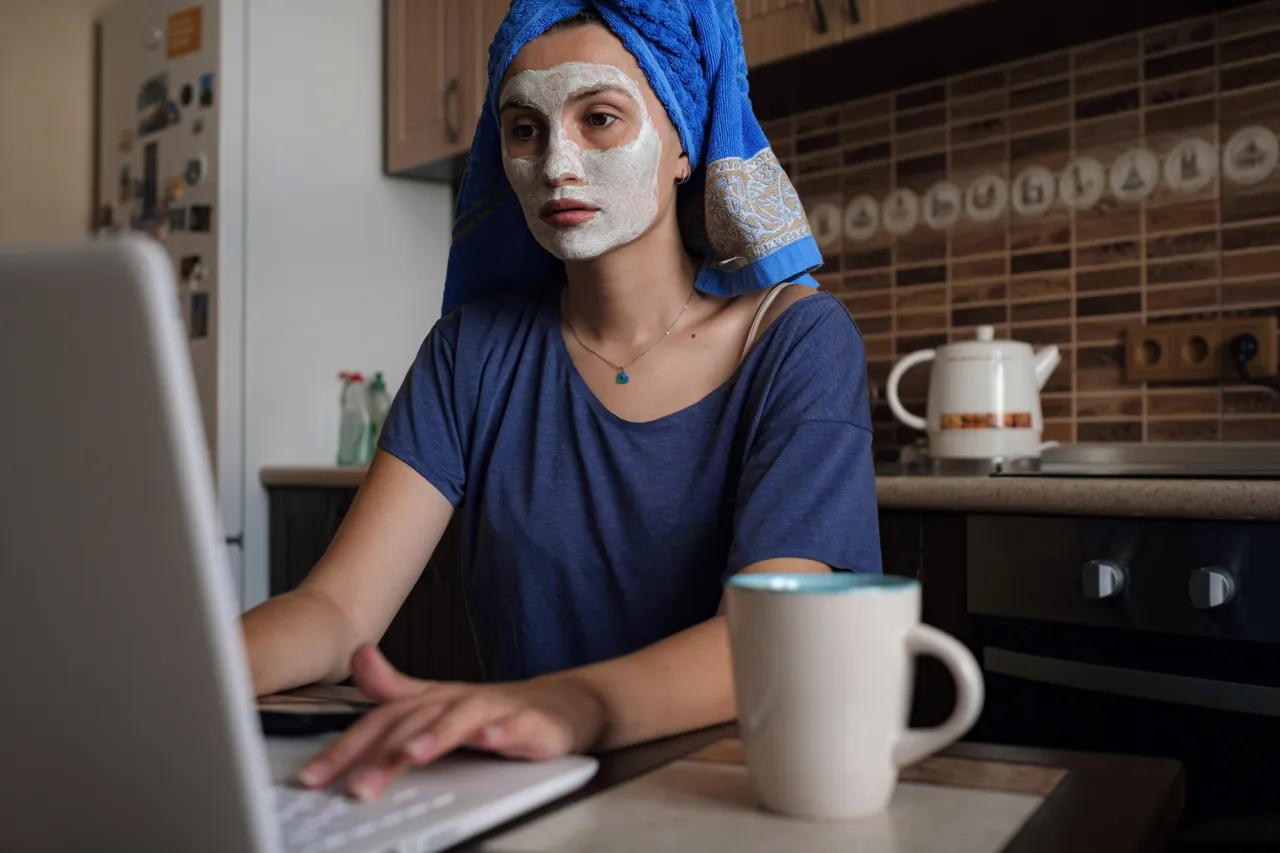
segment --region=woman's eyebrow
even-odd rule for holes
[[[631,93],[621,85],[606,83],[593,86],[577,92],[570,96],[569,100],[578,101],[590,98],[603,93],[610,92],[623,95],[629,98],[632,97]]]
[[[517,96],[510,96],[500,104],[500,112],[509,109],[517,108],[521,109],[536,110],[536,106],[530,102]]]

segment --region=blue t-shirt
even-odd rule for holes
[[[787,557],[819,560],[839,570],[880,573],[881,564],[863,345],[851,316],[836,298],[823,292],[795,302],[764,332],[734,375],[694,405],[651,422],[628,422],[611,413],[591,391],[570,359],[560,326],[559,285],[495,298],[465,306],[440,319],[427,337],[389,413],[379,446],[425,476],[462,514],[463,584],[487,678],[522,679],[631,653],[716,615],[726,577],[762,559]]]

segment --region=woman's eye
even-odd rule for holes
[[[531,124],[515,125],[512,132],[515,138],[521,141],[528,141],[533,139],[537,134],[537,127]]]
[[[587,121],[590,126],[597,129],[608,127],[618,119],[614,116],[606,113],[596,113],[588,116]]]

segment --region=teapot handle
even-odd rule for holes
[[[922,431],[926,430],[926,420],[911,413],[902,405],[898,392],[898,388],[901,378],[906,371],[917,364],[931,360],[935,357],[935,349],[926,349],[910,354],[897,363],[892,370],[887,380],[886,394],[888,403],[892,412],[902,423],[914,429]]]

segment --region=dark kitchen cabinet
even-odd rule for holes
[[[966,549],[966,515],[954,513],[883,510],[879,513],[883,570],[887,573],[918,578],[922,585],[922,621],[950,634],[963,643],[970,646],[970,632],[967,608]],[[952,709],[955,699],[954,682],[944,665],[936,659],[922,656],[917,663],[916,692],[912,716],[912,726],[934,726],[944,721]]]
[[[417,678],[464,681],[481,681],[481,672],[460,580],[460,552],[459,531],[456,519],[450,525],[427,566],[380,643],[381,650],[398,669]],[[277,595],[296,587],[323,554],[350,507],[356,493],[356,487],[294,486],[269,487],[269,553],[270,595]]]

